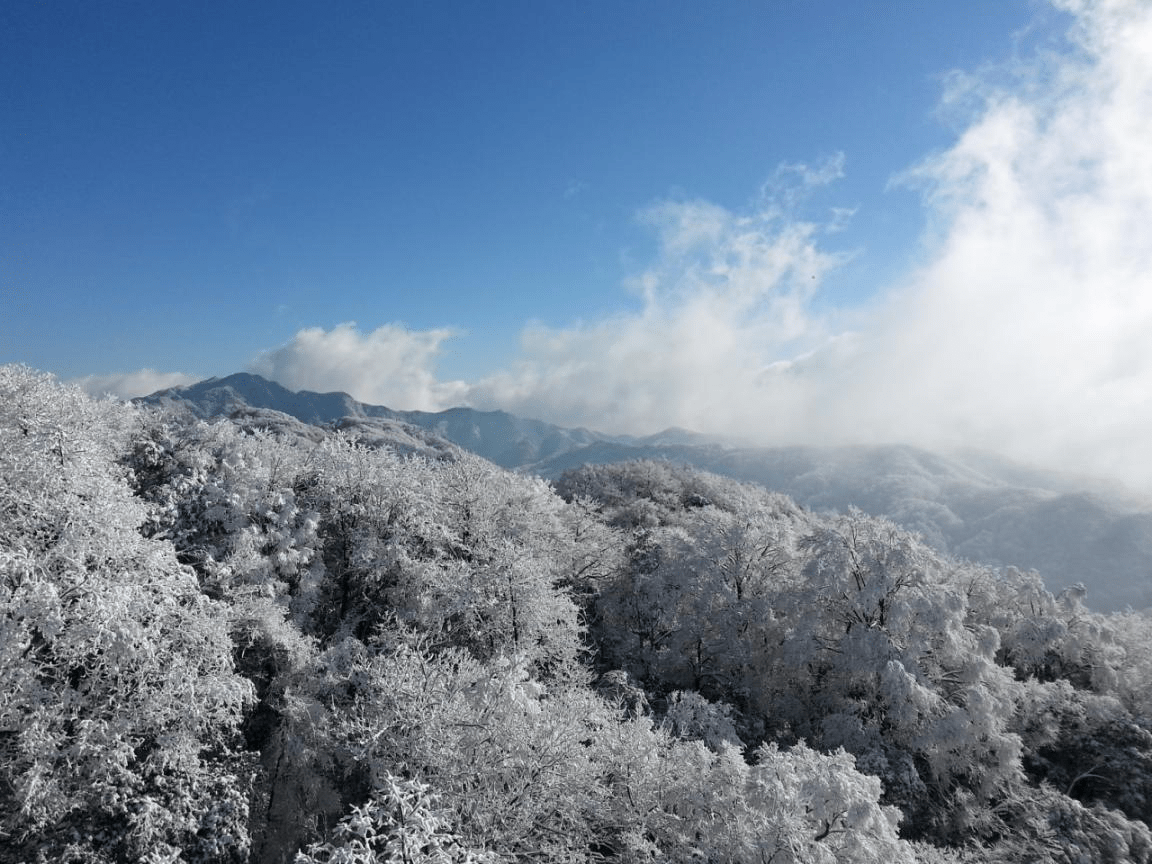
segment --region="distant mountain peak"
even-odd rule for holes
[[[363,416],[359,403],[346,393],[316,393],[308,391],[294,392],[257,374],[240,372],[222,378],[214,377],[192,384],[160,391],[133,401],[146,404],[160,404],[177,399],[201,418],[224,416],[239,407],[261,408],[280,411],[307,423],[318,425],[338,420],[345,416]]]
[[[670,426],[662,431],[635,440],[641,443],[652,446],[673,446],[677,445],[688,446],[728,446],[733,442],[725,437],[696,432],[676,426]]]
[[[508,468],[519,468],[603,440],[624,440],[583,429],[567,429],[537,420],[521,418],[502,410],[483,411],[467,407],[455,407],[439,412],[403,411],[362,403],[343,392],[318,393],[306,390],[294,392],[257,374],[243,372],[160,391],[133,401],[145,404],[180,403],[201,418],[227,416],[239,408],[276,410],[312,425],[335,425],[348,418],[369,418],[396,421],[420,428]]]

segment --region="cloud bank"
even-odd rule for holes
[[[165,373],[146,368],[131,372],[102,375],[90,375],[68,381],[78,386],[90,395],[98,398],[108,395],[125,400],[150,394],[163,389],[196,383],[201,377],[180,373]]]
[[[674,425],[706,431],[748,432],[750,423],[791,407],[788,393],[763,386],[773,364],[812,350],[832,338],[826,323],[811,312],[811,299],[822,277],[840,258],[817,248],[818,225],[786,221],[770,201],[751,214],[739,215],[704,201],[660,203],[641,216],[660,236],[660,258],[630,285],[643,299],[642,311],[579,327],[552,329],[537,325],[527,327],[521,338],[522,359],[516,366],[472,385],[469,398],[479,405],[499,405],[515,412],[620,431],[643,432]]]
[[[909,442],[930,447],[972,446],[1032,461],[1116,476],[1152,489],[1152,271],[1152,4],[1139,0],[1054,0],[1073,20],[1067,49],[1005,68],[952,77],[944,108],[968,117],[953,146],[914,165],[898,179],[923,193],[927,228],[919,269],[879,292],[865,308],[829,311],[817,303],[821,278],[843,261],[828,249],[840,212],[823,224],[793,218],[807,190],[840,177],[845,162],[784,166],[766,183],[759,202],[740,213],[700,200],[655,203],[641,217],[659,237],[658,258],[626,286],[641,299],[640,310],[566,328],[525,327],[518,362],[479,381],[439,381],[434,361],[450,330],[411,331],[394,324],[363,334],[351,324],[300,331],[290,343],[260,356],[251,369],[295,388],[347,391],[365,401],[430,411],[462,403],[612,431],[652,432],[671,425],[777,443]]]
[[[900,178],[922,189],[929,225],[927,263],[869,308],[856,310],[852,326],[815,315],[811,301],[821,276],[838,261],[821,250],[821,227],[786,221],[787,210],[767,201],[756,214],[735,214],[704,202],[659,205],[647,214],[662,238],[660,259],[637,281],[645,302],[641,313],[569,329],[528,328],[520,366],[473,386],[472,399],[570,422],[640,431],[675,424],[705,431],[739,433],[770,443],[907,441],[933,447],[968,446],[994,449],[1021,458],[1117,476],[1152,487],[1152,457],[1145,442],[1152,427],[1152,164],[1152,5],[1136,0],[1062,0],[1074,19],[1069,51],[1020,67],[958,78],[948,95],[949,107],[977,105],[954,147],[927,158]],[[834,180],[836,168],[793,168],[802,183]]]
[[[454,331],[447,329],[413,331],[397,324],[388,324],[368,333],[361,333],[352,321],[330,329],[310,328],[300,330],[288,344],[260,354],[248,369],[294,390],[306,389],[318,392],[345,391],[361,401],[409,410],[437,410],[465,399],[466,387],[462,382],[439,382],[435,373],[435,360],[441,345]]]
[[[1152,427],[1152,166],[1146,154],[1152,138],[1152,4],[1130,0],[1068,1],[1059,4],[1075,14],[1074,52],[1024,71],[1011,89],[970,80],[967,97],[978,96],[983,107],[952,149],[927,159],[907,175],[922,184],[931,216],[941,229],[931,262],[895,295],[867,334],[852,365],[873,392],[887,390],[889,411],[856,400],[851,404],[862,432],[873,438],[903,432],[910,440],[996,448],[1010,454],[1120,476],[1152,486],[1152,461],[1144,443]]]

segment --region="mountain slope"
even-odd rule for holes
[[[786,494],[809,509],[843,511],[852,505],[872,515],[880,515],[921,534],[931,546],[955,556],[996,566],[1012,566],[1040,571],[1051,590],[1081,581],[1089,588],[1088,601],[1095,609],[1112,610],[1152,606],[1152,503],[1109,483],[1022,466],[981,453],[938,454],[903,445],[836,447],[801,447],[741,448],[627,445],[617,442],[600,442],[531,466],[540,475],[556,478],[567,469],[588,463],[607,463],[643,458],[685,463],[722,475],[757,483]]]
[[[239,374],[160,392],[136,401],[182,408],[204,418],[216,416],[258,417],[268,427],[268,412],[281,412],[307,424],[349,429],[364,441],[389,442],[403,451],[438,457],[452,444],[482,456],[499,465],[553,478],[581,464],[653,459],[683,463],[737,479],[755,482],[788,495],[809,509],[842,511],[854,505],[869,514],[884,516],[922,535],[935,549],[991,565],[1038,569],[1053,590],[1081,581],[1089,588],[1088,603],[1101,610],[1152,606],[1152,504],[1112,484],[1058,472],[1036,469],[976,451],[945,455],[903,445],[836,447],[731,447],[718,440],[675,429],[647,437],[611,436],[584,429],[569,429],[503,412],[456,408],[441,412],[401,411],[361,403],[344,393],[293,392],[253,374]]]
[[[222,378],[214,378],[191,385],[163,390],[135,401],[142,404],[182,406],[202,418],[228,416],[238,409],[257,408],[283,412],[305,423],[317,425],[334,424],[347,418],[396,421],[423,429],[506,468],[516,468],[555,456],[609,437],[583,429],[567,429],[540,421],[520,418],[502,411],[479,411],[468,408],[453,408],[442,412],[400,411],[358,402],[346,393],[293,392],[258,375],[239,373]]]

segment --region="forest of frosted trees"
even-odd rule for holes
[[[893,524],[858,513],[815,514],[768,490],[657,461],[574,468],[552,485],[450,449],[438,458],[407,456],[334,430],[309,439],[95,399],[23,366],[0,366],[0,862],[239,862],[315,864],[386,862],[1049,862],[1152,862],[1152,618],[1136,611],[1104,616],[1087,610],[1077,589],[1049,592],[1038,575],[948,560]]]

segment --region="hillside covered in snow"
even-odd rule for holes
[[[1077,591],[1049,592],[1036,574],[949,559],[885,518],[811,511],[778,492],[661,460],[580,466],[549,482],[503,468],[457,447],[426,454],[356,441],[356,431],[261,428],[250,414],[208,422],[184,412],[95,400],[24,367],[0,367],[0,752],[0,861],[123,862],[645,862],[1147,862],[1152,860],[1152,623],[1145,613],[1096,614]]]
[[[437,413],[395,410],[361,403],[342,393],[293,392],[255,375],[244,373],[156,393],[137,402],[183,408],[198,417],[249,416],[255,411],[281,412],[305,424],[352,429],[365,441],[390,442],[404,452],[434,452],[453,444],[507,468],[555,479],[565,471],[583,465],[647,459],[689,465],[786,494],[808,509],[844,513],[852,506],[918,533],[937,551],[989,565],[1038,570],[1052,591],[1082,582],[1089,606],[1104,611],[1152,606],[1152,502],[1117,485],[1080,476],[1032,468],[979,452],[939,454],[904,445],[841,447],[754,447],[671,429],[649,437],[614,436],[583,429],[568,429],[508,414],[459,408]],[[268,414],[263,421],[269,428],[287,421]]]

